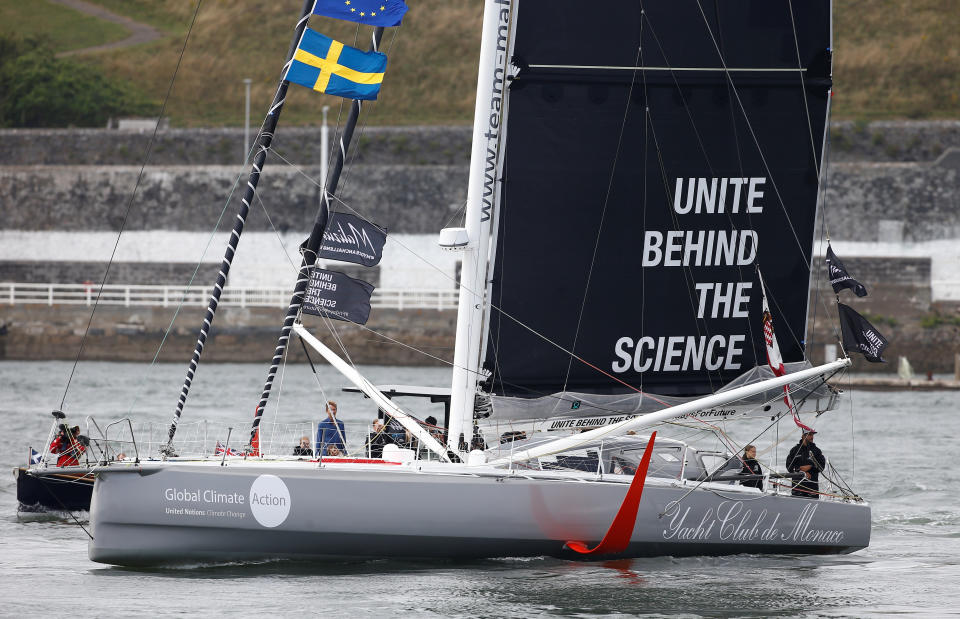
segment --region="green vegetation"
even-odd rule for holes
[[[866,132],[866,121],[887,118],[957,118],[960,107],[960,14],[955,0],[837,0],[835,4],[835,77],[834,118],[854,119]],[[244,78],[251,77],[253,121],[256,125],[272,98],[301,1],[203,0],[165,115],[177,126],[242,125],[243,119]],[[380,101],[368,107],[363,121],[376,125],[469,123],[472,118],[483,4],[477,0],[412,0],[402,28],[388,29],[382,47],[390,59]],[[165,38],[149,44],[87,55],[81,61],[131,83],[157,103],[165,96],[198,0],[90,0],[112,11],[148,23],[168,34]],[[335,123],[342,101],[292,86],[287,99],[283,124],[319,125],[322,106],[329,105]],[[0,7],[21,7],[15,22],[19,32],[34,32],[49,18],[46,0],[0,0]],[[347,44],[366,49],[369,30],[344,22],[313,16],[311,26]],[[71,20],[71,28],[61,27],[52,34],[61,50],[69,37],[91,27],[91,18]],[[149,113],[160,111],[158,103]]]
[[[51,3],[45,0],[0,0],[0,35],[18,35],[24,37],[35,37],[50,40],[54,52],[61,52],[99,45],[121,40],[128,36],[129,32],[122,26],[85,15],[63,6]]]
[[[929,329],[945,326],[960,327],[960,316],[944,316],[937,313],[933,313],[925,315],[921,318],[920,323],[921,327]]]
[[[866,312],[862,314],[873,326],[884,325],[891,327],[895,327],[898,326],[899,322],[895,317],[888,316]]]
[[[190,16],[196,7],[196,1],[172,3],[163,1],[151,0],[88,0],[116,14],[121,15],[152,26],[156,29],[166,31],[179,37],[185,34],[187,25],[186,17]]]
[[[0,35],[0,126],[23,127],[104,126],[110,116],[144,112],[148,107],[129,88],[103,76],[99,69],[55,57],[53,50],[44,40],[6,35]]]

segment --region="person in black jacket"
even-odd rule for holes
[[[367,450],[370,458],[382,458],[384,446],[393,442],[390,436],[385,431],[385,427],[382,420],[378,417],[373,420],[372,425],[372,431],[368,433]]]
[[[761,466],[756,459],[756,446],[749,444],[744,447],[743,462],[743,466],[740,472],[741,475],[763,475]],[[754,487],[763,490],[763,479],[747,479],[740,482],[743,486]]]
[[[310,445],[310,436],[302,436],[300,439],[299,444],[295,446],[293,451],[293,455],[298,456],[306,456],[313,457],[313,451]]]
[[[802,472],[805,477],[795,481],[792,490],[792,495],[819,500],[819,474],[823,471],[826,464],[826,460],[822,452],[814,443],[815,429],[805,428],[801,441],[790,450],[786,460],[786,466],[789,472]]]

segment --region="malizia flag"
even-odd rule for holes
[[[318,255],[322,258],[360,264],[369,267],[375,266],[380,262],[387,235],[386,230],[353,214],[337,212],[333,212],[324,231],[322,243]]]
[[[838,303],[839,315],[842,333],[843,344],[847,351],[858,351],[870,362],[887,362],[881,357],[889,343],[876,329],[872,324],[850,307],[843,304]]]
[[[317,0],[314,6],[313,13],[319,15],[356,22],[366,25],[390,27],[399,25],[408,8],[403,0]]]
[[[363,325],[367,322],[371,308],[370,301],[374,286],[368,282],[350,277],[344,273],[313,267],[310,274],[302,305],[303,311],[310,314],[352,322]]]
[[[834,253],[831,246],[828,245],[826,257],[826,261],[828,268],[829,279],[835,293],[838,293],[845,288],[853,290],[858,297],[862,297],[867,296],[867,290],[862,284],[850,276],[842,262],[837,257]]]

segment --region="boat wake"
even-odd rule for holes
[[[72,512],[61,510],[50,509],[40,505],[31,505],[27,506],[20,504],[17,509],[17,519],[22,522],[56,522],[60,521],[67,522],[74,524],[78,521],[82,523],[89,523],[89,512],[84,510]]]

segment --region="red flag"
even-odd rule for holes
[[[761,286],[763,317],[763,331],[767,354],[768,364],[775,376],[782,376],[786,374],[773,326],[772,316],[767,301],[763,280],[758,269],[758,275]],[[784,395],[783,399],[788,409],[793,415],[794,421],[797,426],[806,432],[812,430],[801,422],[790,393],[788,384],[783,386]]]

